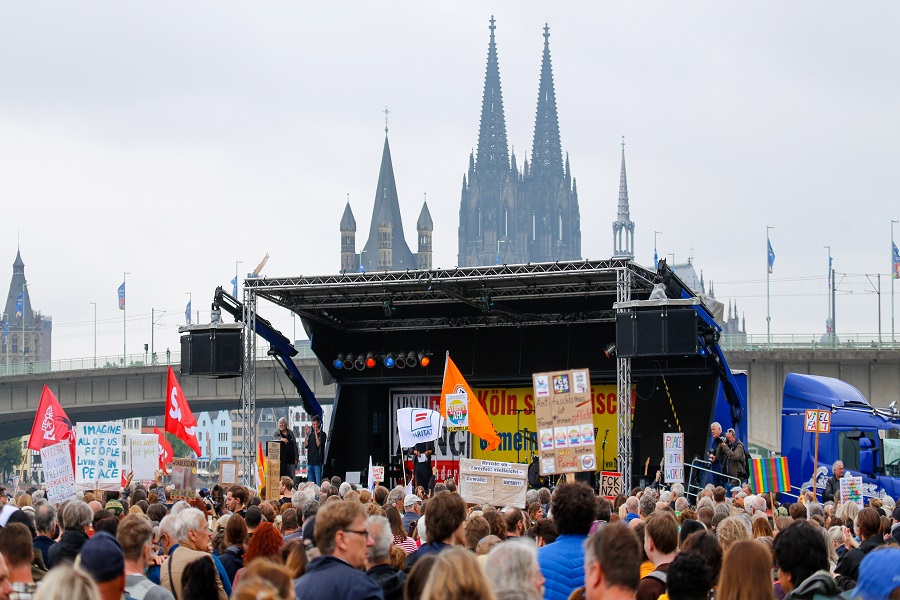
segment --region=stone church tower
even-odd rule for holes
[[[490,37],[477,153],[470,154],[468,172],[463,178],[460,210],[458,263],[459,267],[581,259],[580,215],[577,196],[577,187],[569,166],[568,156],[563,160],[549,46],[549,27],[544,26],[544,45],[535,122],[531,167],[526,159],[520,174],[514,153],[510,156],[507,138],[495,35],[495,19],[490,20]]]
[[[25,265],[18,250],[13,266],[13,272],[2,321],[3,329],[0,333],[2,344],[0,348],[0,365],[4,365],[13,372],[27,372],[32,369],[28,366],[36,363],[49,362],[51,358],[51,345],[52,321],[50,317],[44,316],[38,311],[33,310],[24,272]]]

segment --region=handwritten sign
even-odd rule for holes
[[[533,374],[533,385],[535,392],[535,409],[540,457],[540,475],[594,471],[597,467],[591,391],[588,371],[583,369],[546,373]]]
[[[121,458],[122,426],[121,422],[88,422],[76,424],[76,455],[75,476],[78,489],[83,490],[101,489],[106,490],[119,490],[121,486]]]
[[[683,460],[684,448],[684,433],[663,433],[664,460],[663,467],[663,476],[666,483],[684,482],[684,464]]]
[[[612,500],[619,494],[622,493],[622,474],[619,472],[612,472],[602,471],[600,474],[600,495]]]
[[[808,432],[830,433],[831,412],[827,410],[821,410],[809,409],[805,411],[804,430]]]
[[[197,460],[185,458],[174,458],[170,466],[171,482],[174,488],[169,496],[173,502],[184,499],[189,501],[197,496],[196,486],[197,474]]]
[[[220,474],[219,485],[236,485],[238,482],[238,465],[236,461],[219,461]]]
[[[42,448],[40,451],[44,474],[47,498],[51,504],[59,504],[68,500],[76,498],[75,477],[71,461],[69,443],[65,441]]]
[[[371,466],[373,482],[374,481],[379,483],[384,481],[385,473],[385,466]]]
[[[527,478],[527,466],[522,464],[460,458],[459,466],[460,470],[459,492],[466,502],[476,504],[490,504],[496,506],[513,506],[524,509]]]
[[[133,479],[138,481],[155,480],[158,463],[158,437],[154,434],[135,434],[129,436],[131,459],[131,466],[133,474]]]
[[[864,506],[863,499],[863,481],[862,477],[854,477],[846,476],[840,479],[840,487],[841,501],[845,502],[848,500],[855,502],[861,510]]]

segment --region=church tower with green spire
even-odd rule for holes
[[[0,332],[2,343],[0,347],[0,364],[14,372],[28,372],[33,363],[49,362],[51,358],[51,345],[52,321],[50,317],[44,316],[38,311],[33,310],[24,270],[25,266],[19,250],[13,263],[13,272],[3,315],[3,328]]]

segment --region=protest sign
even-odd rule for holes
[[[131,459],[131,468],[133,475],[133,480],[138,481],[151,481],[155,479],[159,461],[158,452],[158,437],[154,434],[134,434],[129,436]]]
[[[684,446],[684,433],[663,433],[663,440],[664,455],[663,476],[665,483],[680,483],[684,481],[684,464],[683,460]]]
[[[840,487],[841,501],[845,502],[849,500],[855,502],[861,510],[864,506],[862,490],[863,488],[863,482],[862,477],[854,477],[846,476],[840,479]]]
[[[268,441],[266,448],[266,499],[271,500],[280,498],[280,442],[272,441]]]
[[[595,434],[589,374],[587,370],[572,370],[548,373],[537,373],[533,375],[533,386],[535,391],[536,419],[540,457],[540,475],[597,470]]]
[[[46,488],[47,500],[52,504],[59,504],[68,500],[76,498],[75,478],[70,456],[70,443],[65,441],[43,447],[40,451]]]
[[[447,412],[446,431],[467,431],[469,427],[468,401],[468,393],[455,393],[446,395]]]
[[[460,470],[459,492],[466,502],[477,504],[490,504],[496,506],[513,506],[525,509],[525,495],[527,487],[527,466],[522,464],[460,458],[459,466]]]
[[[176,458],[172,461],[170,470],[171,476],[171,483],[174,488],[168,497],[174,502],[183,499],[190,500],[197,497],[196,485],[197,475],[197,459]]]
[[[372,477],[373,481],[379,483],[384,482],[385,472],[385,466],[374,466],[374,464],[371,468],[372,472]]]
[[[618,494],[622,493],[622,474],[619,472],[612,472],[602,471],[600,474],[600,495],[608,499],[613,500]]]
[[[121,486],[121,454],[122,426],[121,422],[88,422],[76,424],[76,457],[75,474],[77,489],[82,490],[119,490]]]
[[[220,474],[219,483],[221,485],[234,485],[238,484],[238,465],[237,461],[219,461]]]

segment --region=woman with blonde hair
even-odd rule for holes
[[[733,543],[725,555],[716,595],[716,600],[775,600],[772,573],[773,564],[772,553],[762,544],[753,540],[743,540]]]
[[[752,531],[742,516],[733,516],[722,520],[716,528],[716,533],[723,550],[726,554],[730,547],[738,542],[752,539]]]
[[[773,532],[765,513],[757,513],[752,520],[752,532],[753,538],[769,537],[773,539],[774,535]]]
[[[100,600],[99,588],[90,576],[83,571],[74,568],[68,565],[63,564],[52,569],[42,578],[41,583],[34,595],[34,600]]]
[[[18,508],[22,508],[26,506],[33,506],[33,499],[31,495],[26,493],[21,494],[15,503]]]
[[[469,551],[459,547],[444,550],[437,554],[432,568],[422,594],[422,600],[497,600],[490,585],[478,563]]]

